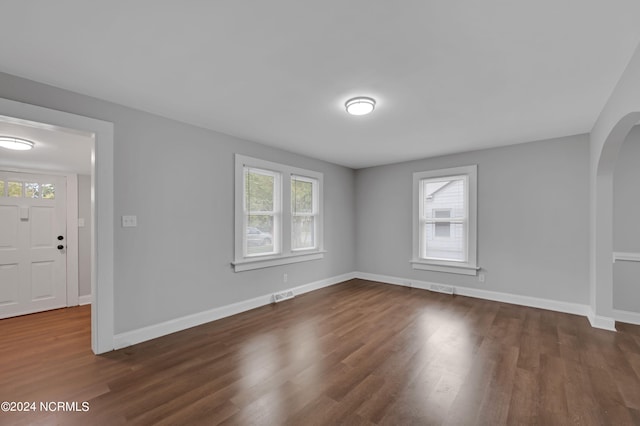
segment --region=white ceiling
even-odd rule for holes
[[[91,159],[93,147],[93,138],[88,135],[84,135],[61,128],[39,125],[35,123],[22,122],[18,123],[0,116],[0,136],[14,136],[33,141],[35,145],[33,149],[28,151],[14,151],[0,147],[0,167],[36,170],[43,170],[55,172],[70,172],[87,175],[91,175],[92,163]]]
[[[586,132],[590,130],[640,40],[640,0],[542,0],[530,1],[488,0],[481,1],[385,0],[159,1],[155,0],[87,2],[83,0],[47,1],[3,0],[0,33],[0,71],[20,76],[299,153],[356,168]],[[344,101],[355,95],[375,96],[379,105],[371,116],[351,117],[344,112]]]

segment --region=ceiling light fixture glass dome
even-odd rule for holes
[[[352,115],[365,115],[371,113],[375,109],[376,102],[373,98],[365,97],[357,97],[350,99],[345,103],[345,107],[347,112]]]
[[[19,150],[23,151],[32,149],[35,145],[34,142],[24,139],[14,137],[4,136],[0,136],[0,147],[13,150]]]

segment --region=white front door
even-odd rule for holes
[[[66,275],[66,177],[0,171],[0,318],[4,318],[58,308],[67,306]]]

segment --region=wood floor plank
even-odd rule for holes
[[[570,418],[566,395],[564,371],[564,365],[561,358],[552,355],[542,354],[541,356],[540,377],[538,398],[539,404],[539,417],[542,424],[570,424]]]
[[[564,360],[565,377],[565,394],[567,402],[567,406],[571,423],[577,425],[600,425],[608,423],[602,413],[598,408],[598,402],[593,390],[592,384],[589,375],[588,368],[576,362]]]
[[[584,317],[361,280],[353,280],[333,286],[97,357],[90,352],[90,306],[84,306],[0,320],[0,401],[46,401],[89,402],[89,412],[47,411],[0,413],[0,424],[23,425],[129,425],[246,425],[422,424],[447,425],[627,425],[640,424],[640,326],[621,324],[617,333],[593,329]]]
[[[539,394],[538,374],[526,368],[521,368],[517,367],[515,372],[513,385],[508,405],[509,409],[506,424],[511,425],[537,425],[541,424],[538,418],[538,399],[532,396]]]

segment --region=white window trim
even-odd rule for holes
[[[411,262],[413,269],[469,275],[476,275],[479,268],[477,264],[477,165],[466,166],[413,173],[413,223],[412,256]],[[420,237],[420,180],[425,179],[464,175],[468,177],[468,213],[467,262],[462,262],[421,258]]]
[[[234,237],[235,241],[234,260],[231,264],[237,272],[321,259],[324,257],[323,228],[323,177],[322,173],[259,159],[237,154],[235,154],[235,186]],[[244,199],[243,175],[245,166],[273,171],[281,174],[281,183],[280,206],[281,220],[278,238],[280,245],[280,253],[261,256],[244,256],[244,236],[243,228],[245,224],[243,199]],[[316,248],[292,250],[291,245],[292,237],[291,224],[292,220],[291,207],[291,176],[307,177],[316,179],[318,183],[317,207],[318,211],[317,220]]]

